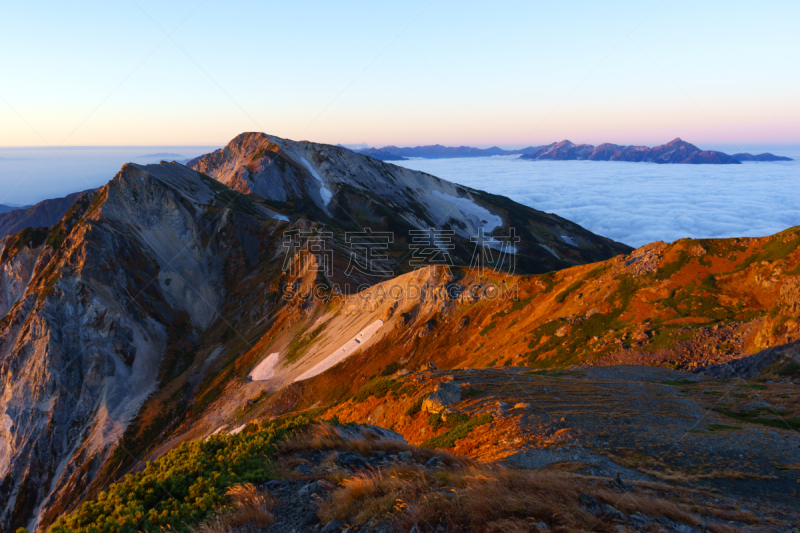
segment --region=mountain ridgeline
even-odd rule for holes
[[[25,228],[44,227],[52,226],[60,221],[63,216],[76,200],[80,196],[91,191],[73,193],[62,198],[51,199],[45,200],[34,205],[18,208],[11,208],[5,205],[0,212],[0,240],[7,235],[15,233]]]
[[[4,531],[19,527],[42,528],[137,465],[183,421],[201,416],[223,389],[238,379],[251,347],[274,335],[275,324],[293,328],[305,310],[319,305],[313,299],[301,301],[281,299],[287,288],[341,286],[345,292],[376,282],[369,271],[345,273],[352,255],[348,234],[368,230],[395,235],[376,262],[389,277],[413,270],[410,234],[450,231],[453,264],[468,266],[474,247],[472,236],[507,234],[513,227],[520,238],[514,249],[516,271],[532,274],[603,260],[631,250],[626,246],[593,234],[570,221],[516,204],[506,198],[462,187],[423,173],[401,168],[335,146],[292,141],[250,132],[233,139],[225,148],[197,159],[190,168],[174,162],[155,165],[126,164],[104,188],[79,195],[60,220],[50,227],[25,229],[3,238],[0,256],[0,524]],[[295,252],[286,246],[285,232],[323,232],[327,237],[324,259],[300,250],[298,255],[331,267],[305,271],[296,279],[282,268]]]
[[[730,155],[717,151],[705,151],[677,137],[672,141],[663,145],[652,147],[604,143],[598,146],[586,144],[575,144],[568,140],[541,146],[532,146],[515,150],[505,150],[498,147],[483,149],[465,146],[457,147],[448,147],[440,145],[433,145],[401,148],[396,146],[363,149],[358,152],[382,160],[401,160],[413,157],[431,159],[485,157],[501,155],[520,155],[520,159],[531,160],[581,160],[604,161],[645,162],[665,164],[736,164],[747,162],[792,161],[791,158],[765,153],[756,155],[745,153]]]
[[[188,529],[170,518],[171,495],[151,487],[136,493],[152,507],[132,510],[125,528],[117,524],[116,506],[128,489],[109,486],[157,459],[183,453],[182,442],[216,450],[223,434],[227,440],[252,440],[253,423],[297,412],[324,413],[349,421],[390,423],[407,441],[445,449],[479,426],[483,441],[465,439],[460,450],[474,460],[511,455],[507,447],[546,425],[525,426],[507,412],[508,384],[541,379],[549,369],[630,364],[698,371],[738,362],[745,356],[757,356],[784,381],[795,375],[783,348],[800,340],[800,228],[757,239],[682,240],[634,249],[594,234],[563,218],[335,146],[287,140],[261,133],[243,133],[222,148],[188,163],[128,164],[103,188],[80,195],[55,225],[10,233],[0,247],[0,528],[66,532]],[[453,376],[429,373],[436,368],[458,373],[471,412],[421,412],[424,397],[412,398],[421,387],[443,399],[457,385],[454,401],[463,397]],[[367,269],[353,268],[354,236],[388,236]],[[512,235],[520,240],[489,248],[500,269],[479,269],[474,260],[480,237]],[[191,509],[222,500],[225,494],[193,493]],[[438,250],[448,250],[452,265],[419,263]],[[419,243],[435,234],[448,236],[418,257]],[[548,429],[564,437],[567,422],[563,419]],[[790,409],[776,423],[794,424]],[[295,247],[287,237],[302,236],[305,246]],[[506,396],[480,396],[494,386]],[[192,487],[204,487],[201,474],[193,474]],[[211,504],[194,518],[200,520],[213,511]],[[608,385],[599,368],[599,391]]]

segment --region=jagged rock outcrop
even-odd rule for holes
[[[444,381],[437,384],[433,392],[424,399],[421,407],[422,411],[436,414],[441,412],[451,405],[461,401],[462,388],[459,384],[452,381]]]

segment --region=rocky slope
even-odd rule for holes
[[[47,229],[18,233],[7,240],[2,251],[2,320],[0,324],[0,477],[0,518],[4,528],[25,525],[62,499],[72,500],[117,447],[120,437],[145,400],[158,387],[159,379],[180,366],[198,333],[216,319],[218,307],[236,278],[230,267],[238,261],[256,261],[263,245],[269,248],[271,232],[286,223],[273,219],[274,212],[178,164],[140,166],[129,164],[101,191],[81,196],[57,225]]]
[[[539,368],[561,368],[577,365],[640,364],[690,369],[728,362],[776,346],[800,340],[800,228],[794,228],[771,237],[742,239],[682,240],[671,244],[655,243],[607,261],[534,276],[477,275],[476,271],[431,269],[417,271],[383,283],[345,299],[332,299],[334,305],[308,307],[291,319],[296,326],[274,329],[268,345],[254,346],[255,353],[274,354],[274,372],[267,381],[275,388],[286,385],[330,354],[346,339],[379,320],[381,327],[364,342],[356,354],[330,371],[330,382],[321,391],[356,372],[362,381],[389,368],[416,368],[431,361],[442,368],[500,366],[527,366]],[[294,296],[304,302],[313,286],[299,286]]]
[[[165,423],[152,415],[131,425],[123,442],[139,443],[144,435],[158,434],[157,443],[142,448],[142,456],[152,460],[182,442],[222,432],[237,432],[252,420],[308,410],[344,421],[373,423],[399,431],[408,442],[447,448],[484,462],[509,461],[520,468],[566,462],[581,463],[592,473],[606,476],[626,467],[626,477],[644,475],[644,480],[701,484],[747,500],[748,509],[775,504],[769,494],[791,491],[795,480],[791,458],[797,445],[796,370],[792,348],[774,348],[797,342],[800,268],[800,227],[761,239],[685,240],[671,244],[657,243],[599,264],[575,267],[550,274],[514,277],[477,275],[470,270],[421,269],[352,296],[313,295],[317,279],[311,272],[284,281],[295,296],[262,327],[238,310],[258,308],[249,302],[222,310],[245,340],[225,337],[221,332],[205,334],[193,366],[148,400],[146,411],[167,414]],[[673,371],[710,369],[765,349],[759,371],[717,382]],[[439,405],[452,411],[453,425],[432,419]],[[619,368],[619,363],[667,367],[650,369]],[[754,442],[768,438],[771,443],[750,454]],[[259,283],[257,277],[242,289],[249,295]],[[683,447],[679,454],[667,448],[678,439]],[[685,395],[703,390],[690,404]],[[356,340],[357,347],[343,354],[343,348]],[[793,493],[780,504],[794,505]],[[766,509],[766,516],[786,512]],[[507,294],[516,285],[517,299]]]
[[[48,228],[30,228],[4,238],[0,252],[0,524],[4,528],[43,527],[132,468],[173,435],[181,438],[180,423],[200,420],[222,391],[239,380],[259,358],[258,347],[269,346],[281,329],[296,331],[309,312],[319,313],[327,300],[281,298],[284,294],[321,290],[330,296],[330,282],[342,279],[350,255],[345,233],[370,227],[399,235],[384,261],[392,271],[412,270],[411,257],[398,252],[409,242],[408,230],[453,228],[457,260],[468,264],[472,232],[499,233],[515,226],[527,240],[518,244],[518,272],[544,271],[611,257],[628,248],[590,233],[564,219],[525,208],[507,199],[463,188],[426,174],[395,167],[338,147],[289,141],[260,134],[242,134],[222,150],[199,159],[192,170],[175,162],[143,166],[128,163],[102,190],[81,195],[58,223]],[[321,265],[323,256],[284,247],[284,231],[328,230],[333,236],[330,251],[336,270],[328,275],[312,267]],[[315,368],[324,358],[295,349],[302,357],[281,379],[291,380]],[[365,316],[341,320],[330,329],[349,339],[362,330]],[[284,271],[285,262],[301,264],[299,272]],[[361,340],[351,339],[357,352]]]
[[[427,174],[382,162],[337,146],[287,140],[261,133],[247,133],[238,136],[225,147],[190,164],[193,169],[206,174],[237,191],[254,196],[293,219],[300,213],[330,226],[336,237],[331,245],[344,241],[346,231],[363,231],[366,227],[376,232],[393,232],[394,239],[389,248],[386,269],[398,274],[409,270],[411,231],[435,229],[453,231],[451,257],[454,265],[469,265],[475,248],[474,238],[482,231],[487,235],[509,235],[512,229],[520,239],[515,255],[515,266],[524,272],[543,272],[602,259],[631,250],[627,246],[602,238],[560,217],[528,208],[502,197],[458,185]],[[342,251],[343,257],[350,257],[346,244]],[[346,265],[334,271],[346,270]]]

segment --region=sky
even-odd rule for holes
[[[392,2],[254,2],[121,0],[110,2],[3,2],[0,23],[0,146],[220,146],[242,131],[258,130],[293,139],[345,144],[365,142],[372,146],[432,144],[515,147],[547,143],[566,138],[575,142],[657,144],[679,137],[704,147],[728,146],[733,148],[800,143],[800,31],[800,1],[692,1],[478,2],[435,0]]]

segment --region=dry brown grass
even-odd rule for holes
[[[534,523],[545,522],[552,530],[614,532],[614,522],[604,516],[593,516],[581,506],[578,499],[581,493],[590,494],[601,504],[609,504],[628,514],[639,513],[652,518],[663,516],[679,523],[695,526],[707,520],[691,512],[689,505],[655,496],[633,493],[621,494],[608,489],[606,485],[564,472],[525,471],[494,467],[468,467],[431,472],[413,464],[382,471],[367,471],[344,479],[319,510],[322,520],[344,519],[361,523],[391,520],[402,530],[408,530],[415,525],[422,532],[433,532],[441,525],[448,531],[500,532],[533,531]],[[732,533],[740,530],[723,524],[709,524],[711,530],[717,533]]]
[[[368,458],[377,451],[382,451],[388,454],[406,451],[411,451],[415,460],[424,462],[435,456],[441,457],[445,463],[449,465],[457,463],[463,465],[467,464],[472,465],[473,461],[463,457],[453,455],[442,450],[434,450],[421,448],[397,441],[382,439],[376,434],[366,430],[362,434],[363,440],[345,439],[337,433],[334,427],[326,423],[320,423],[312,426],[304,432],[295,436],[291,439],[280,443],[279,448],[281,455],[299,451],[322,450],[351,451]]]
[[[257,488],[251,483],[230,487],[226,495],[228,499],[229,505],[227,512],[223,512],[216,515],[210,520],[204,523],[195,529],[195,533],[230,533],[236,528],[247,525],[252,525],[258,527],[266,527],[275,523],[272,512],[275,503],[274,499],[267,493]]]

